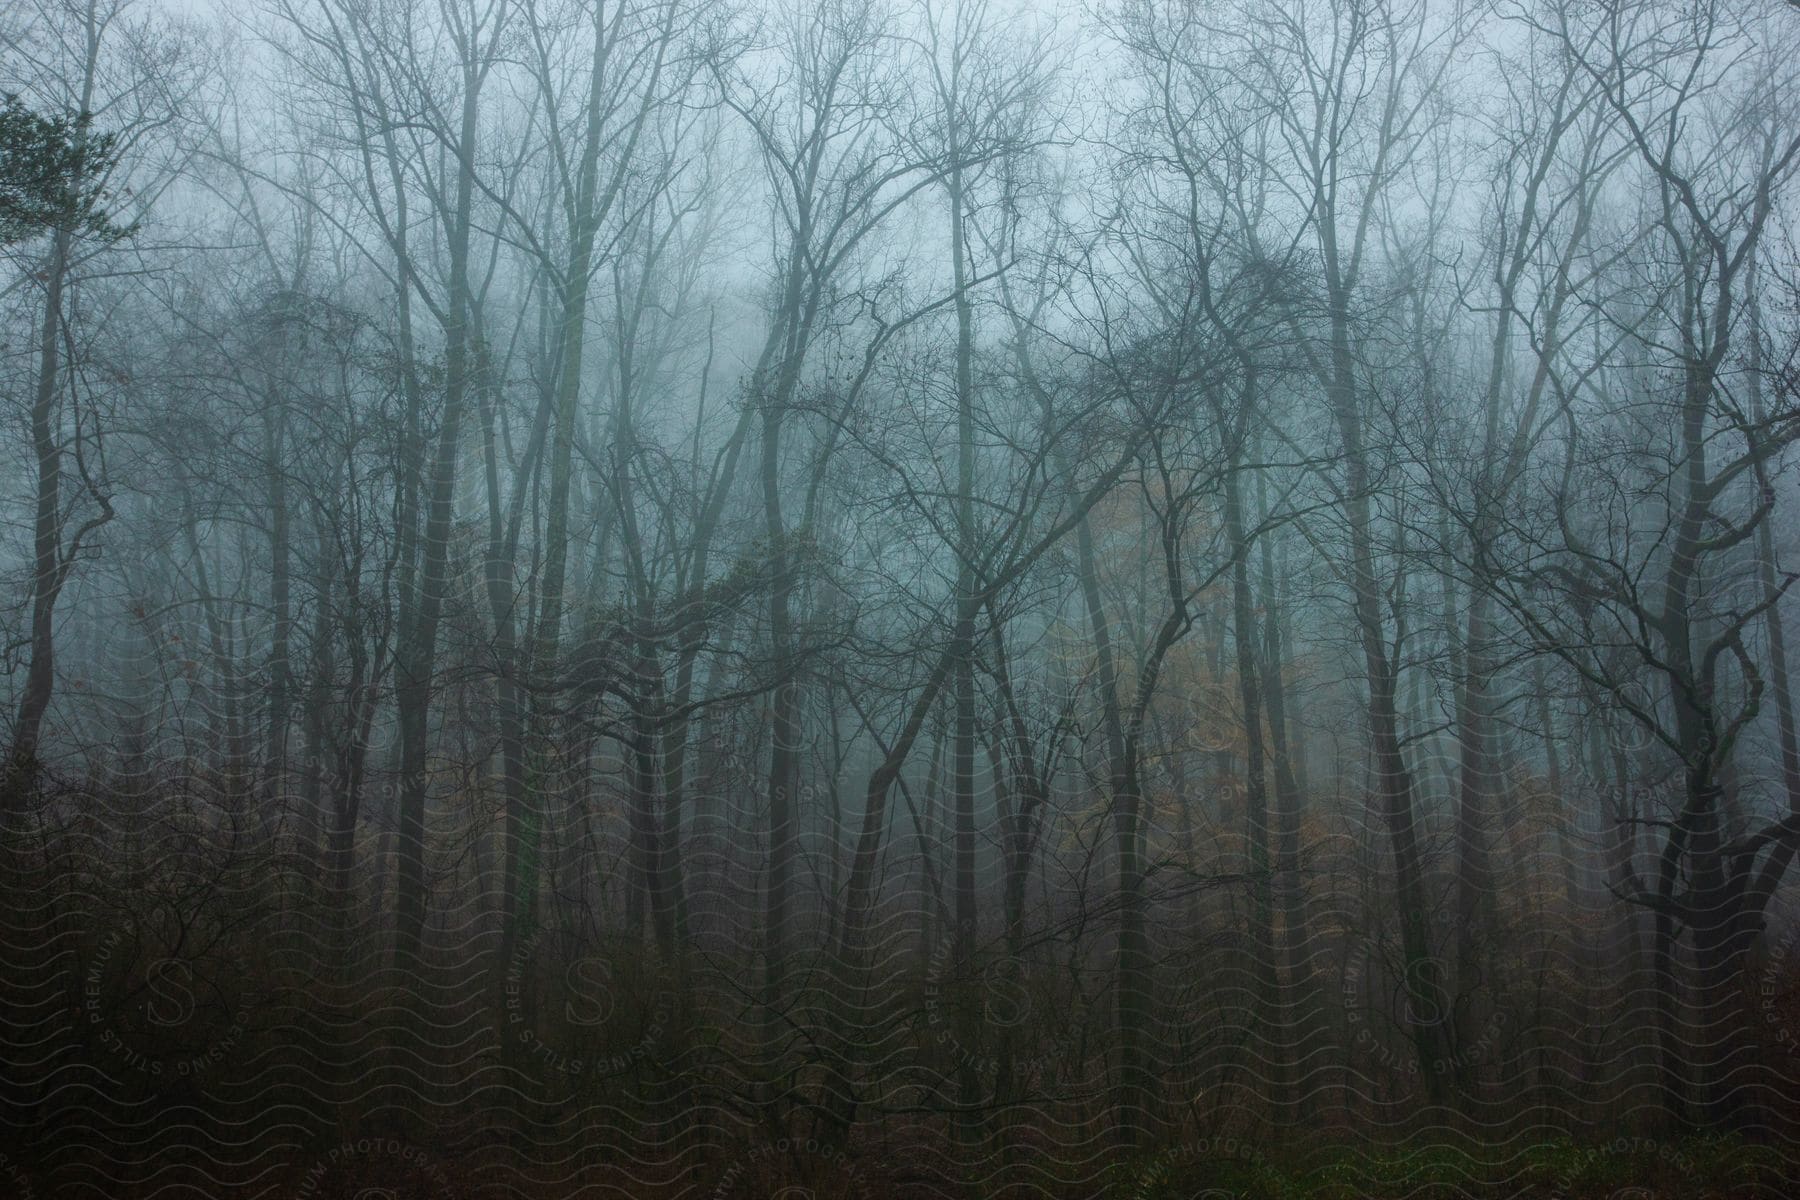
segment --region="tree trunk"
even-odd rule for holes
[[[764,1002],[769,1012],[777,1010],[786,975],[790,935],[792,876],[798,845],[795,793],[799,775],[800,744],[799,689],[794,658],[791,609],[794,581],[781,502],[780,447],[784,394],[763,400],[762,488],[771,588],[769,604],[771,670],[774,682],[770,700],[771,729],[769,771],[767,777],[769,855],[765,897],[765,957]]]
[[[36,473],[29,662],[15,722],[0,819],[11,822],[26,814],[36,794],[40,770],[39,756],[43,722],[53,693],[55,670],[54,611],[63,581],[61,485],[62,450],[56,422],[63,298],[72,238],[65,228],[53,232],[49,262],[45,270],[46,291],[39,339],[37,377],[29,416]]]
[[[1092,531],[1085,516],[1076,527],[1079,579],[1095,649],[1097,681],[1109,767],[1114,843],[1115,884],[1119,912],[1114,958],[1114,997],[1119,1069],[1112,1096],[1112,1118],[1116,1137],[1124,1144],[1132,1144],[1143,1129],[1149,1107],[1152,1082],[1144,1044],[1149,996],[1148,947],[1145,925],[1139,803],[1120,703],[1111,625],[1102,598]]]
[[[395,673],[395,692],[400,744],[400,781],[396,835],[397,853],[396,948],[400,954],[416,954],[421,948],[427,908],[425,827],[431,707],[434,695],[438,631],[448,578],[456,469],[468,380],[469,302],[468,273],[477,95],[472,71],[465,71],[459,163],[454,213],[449,234],[449,301],[445,335],[446,370],[444,404],[430,473],[416,594],[401,633]]]
[[[967,294],[967,255],[962,174],[959,166],[948,177],[957,335],[955,370],[958,439],[956,516],[958,613],[953,636],[956,655],[952,763],[952,801],[954,813],[955,934],[952,955],[960,979],[972,966],[978,930],[976,877],[975,758],[976,720],[974,674],[975,635],[974,558],[976,552],[973,510],[974,470],[974,427],[972,307]],[[980,1097],[972,1050],[978,1033],[978,1011],[971,997],[963,996],[956,1007],[959,1042],[965,1049],[958,1063],[958,1095],[965,1110],[972,1109]],[[957,1125],[966,1143],[977,1136],[977,1123],[967,1115]],[[961,159],[956,140],[956,117],[952,115],[949,153],[953,162]]]
[[[1444,1025],[1450,1014],[1439,961],[1432,955],[1413,782],[1401,752],[1396,698],[1397,671],[1389,657],[1382,611],[1382,590],[1375,572],[1369,469],[1349,338],[1348,298],[1337,297],[1332,311],[1330,400],[1340,429],[1346,469],[1346,513],[1349,525],[1354,614],[1362,646],[1368,690],[1368,718],[1380,816],[1386,828],[1393,858],[1411,1036],[1432,1104],[1442,1104],[1448,1095],[1438,1065],[1450,1059]]]
[[[1484,984],[1484,963],[1495,890],[1489,841],[1491,799],[1497,783],[1496,761],[1491,747],[1489,686],[1492,667],[1490,654],[1492,597],[1486,589],[1476,589],[1470,598],[1464,654],[1465,676],[1458,690],[1458,723],[1460,750],[1458,801],[1456,810],[1457,920],[1455,975],[1455,1082],[1465,1095],[1473,1086],[1475,1062],[1472,1049],[1479,1040],[1485,1019],[1476,1000]]]
[[[1221,405],[1215,409],[1226,455],[1223,489],[1224,522],[1231,553],[1232,625],[1234,663],[1245,743],[1245,826],[1251,888],[1251,924],[1248,937],[1260,1007],[1268,1016],[1264,1030],[1270,1049],[1268,1082],[1280,1125],[1290,1123],[1295,1103],[1291,1038],[1293,1009],[1290,998],[1282,996],[1276,962],[1278,953],[1274,925],[1273,874],[1270,840],[1271,827],[1263,725],[1263,704],[1255,608],[1250,581],[1251,537],[1247,528],[1241,476],[1244,439],[1257,402],[1256,370],[1246,363],[1240,409],[1235,415],[1235,431]]]

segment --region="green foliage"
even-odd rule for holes
[[[1358,1200],[1370,1196],[1463,1199],[1471,1197],[1537,1195],[1528,1188],[1521,1193],[1522,1181],[1517,1178],[1517,1166],[1510,1149],[1498,1146],[1465,1148],[1445,1143],[1379,1153],[1346,1153],[1311,1173],[1301,1195],[1327,1200]]]
[[[116,225],[105,210],[107,195],[102,183],[118,146],[116,134],[92,132],[90,114],[68,117],[44,117],[28,108],[15,93],[0,95],[0,245],[12,244],[53,229],[65,229],[113,242],[133,233],[133,228]]]
[[[1621,1138],[1590,1144],[1561,1140],[1533,1147],[1526,1155],[1526,1179],[1546,1193],[1578,1200],[1637,1192],[1679,1200],[1690,1197],[1782,1195],[1783,1160],[1772,1147],[1749,1144],[1737,1137],[1697,1136],[1675,1141],[1655,1141],[1639,1138]]]

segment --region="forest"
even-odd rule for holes
[[[1784,633],[1800,596],[1800,3],[1787,0],[6,0],[0,34],[0,1197],[19,1200],[890,1200],[1683,1200],[1800,1195],[1800,733]]]

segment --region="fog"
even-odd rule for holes
[[[1800,1168],[1800,754],[1785,638],[1794,618],[1800,410],[1800,8],[1770,0],[254,0],[16,0],[0,24],[0,1197],[208,1197],[1286,1198],[1787,1196]]]

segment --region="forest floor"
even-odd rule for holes
[[[1593,1147],[1556,1143],[1526,1147],[1505,1161],[1437,1147],[1395,1157],[1348,1149],[1309,1155],[1303,1165],[1264,1161],[1185,1160],[1173,1153],[1121,1162],[1082,1182],[967,1180],[900,1181],[857,1167],[833,1179],[808,1178],[705,1180],[667,1187],[611,1174],[566,1176],[558,1183],[528,1183],[518,1176],[499,1188],[482,1183],[480,1169],[465,1173],[452,1159],[441,1159],[428,1175],[386,1172],[380,1163],[287,1187],[264,1181],[250,1190],[203,1192],[211,1200],[288,1200],[480,1200],[489,1196],[556,1200],[579,1197],[624,1197],[630,1200],[1465,1200],[1792,1200],[1800,1196],[1800,1163],[1790,1151],[1728,1140],[1656,1142],[1628,1138]],[[106,1190],[107,1200],[135,1200],[168,1193],[166,1183],[153,1189]],[[20,1200],[65,1194],[52,1187],[25,1190]],[[12,1200],[4,1175],[0,1175],[0,1195]]]
[[[1102,1196],[1154,1200],[1497,1200],[1733,1200],[1767,1197],[1776,1200],[1800,1199],[1800,1162],[1793,1147],[1753,1144],[1734,1137],[1699,1137],[1669,1142],[1623,1137],[1591,1144],[1560,1141],[1532,1145],[1502,1156],[1448,1146],[1427,1146],[1405,1153],[1375,1153],[1349,1148],[1311,1153],[1289,1164],[1259,1156],[1222,1157],[1210,1155],[1196,1162],[1176,1153],[1121,1167],[1122,1175]]]

